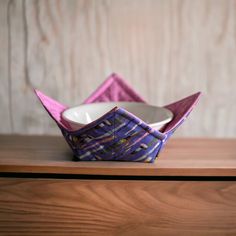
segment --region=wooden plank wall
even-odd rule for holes
[[[80,103],[112,72],[116,72],[126,78],[128,82],[152,104],[163,105],[181,98],[200,90],[204,94],[198,106],[190,118],[176,134],[176,136],[201,136],[236,137],[236,105],[236,1],[226,0],[200,0],[196,1],[186,0],[114,0],[42,1],[2,0],[0,4],[0,105],[0,133],[53,134],[59,134],[57,127],[49,118],[33,94],[32,89],[36,87],[54,98],[71,106]]]

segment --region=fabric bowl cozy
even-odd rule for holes
[[[178,101],[165,106],[164,107],[172,111],[174,115],[172,121],[165,126],[161,131],[157,131],[140,119],[122,108],[116,107],[96,120],[75,131],[72,130],[68,122],[62,119],[61,113],[68,107],[47,96],[40,91],[35,89],[35,93],[46,110],[59,127],[66,141],[69,145],[74,154],[75,158],[82,161],[94,161],[98,160],[109,161],[119,161],[154,162],[166,142],[178,127],[183,123],[197,103],[201,94],[200,92],[194,94]],[[113,74],[104,81],[102,85],[93,92],[83,103],[103,102],[114,101],[112,102],[127,101],[141,102],[145,103],[144,99],[127,84],[118,74]]]

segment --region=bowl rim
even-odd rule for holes
[[[117,105],[122,104],[127,104],[142,105],[146,105],[146,106],[155,108],[160,109],[168,114],[169,117],[161,121],[152,123],[148,123],[135,115],[124,108],[121,109],[123,109],[127,112],[138,118],[148,125],[153,128],[155,126],[161,126],[167,124],[172,120],[173,120],[174,115],[172,111],[170,109],[163,107],[156,106],[141,102],[135,102],[123,101],[119,101],[117,102],[100,102],[85,104],[81,104],[76,106],[70,107],[66,109],[62,112],[61,117],[66,121],[70,123],[81,127],[81,128],[97,120],[97,119],[94,120],[88,123],[82,123],[72,120],[66,116],[66,112],[67,113],[71,110],[73,110],[79,107],[83,106],[87,106],[99,104],[99,105],[104,104],[114,104],[114,108],[113,106],[108,112],[104,113],[104,115],[116,109],[117,107],[117,109],[122,108]],[[100,118],[99,116],[98,120]]]

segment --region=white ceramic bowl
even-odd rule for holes
[[[123,108],[129,112],[133,114],[144,121],[150,126],[155,129],[159,130],[166,124],[171,121],[173,117],[173,113],[169,110],[165,108],[153,106],[144,103],[130,102],[103,102],[101,103],[97,103],[85,104],[65,110],[62,114],[62,118],[67,121],[68,121],[72,129],[76,130],[91,122],[96,120],[111,110],[115,107],[119,107]]]

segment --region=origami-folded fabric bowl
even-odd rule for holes
[[[34,90],[37,96],[46,110],[56,123],[60,129],[66,141],[70,147],[76,159],[82,161],[124,161],[147,162],[151,163],[155,160],[167,141],[175,131],[185,120],[191,112],[199,99],[201,93],[199,92],[163,107],[170,110],[173,114],[173,119],[159,131],[153,128],[141,119],[121,107],[115,107],[94,121],[74,131],[68,122],[62,118],[62,114],[68,107],[47,96],[38,90]],[[112,74],[95,92],[84,101],[84,104],[103,102],[137,102],[143,104],[147,102],[137,93],[121,78],[117,74]]]
[[[103,115],[109,112],[115,108],[118,107],[125,109],[127,112],[131,113],[145,122],[154,129],[159,130],[165,125],[171,121],[173,117],[173,113],[169,110],[165,108],[149,105],[145,103],[131,102],[102,102],[100,103],[83,104],[75,107],[73,107],[65,110],[62,114],[62,118],[68,122],[73,130],[77,130],[90,123],[95,121]],[[111,124],[107,121],[100,125],[106,126]]]

